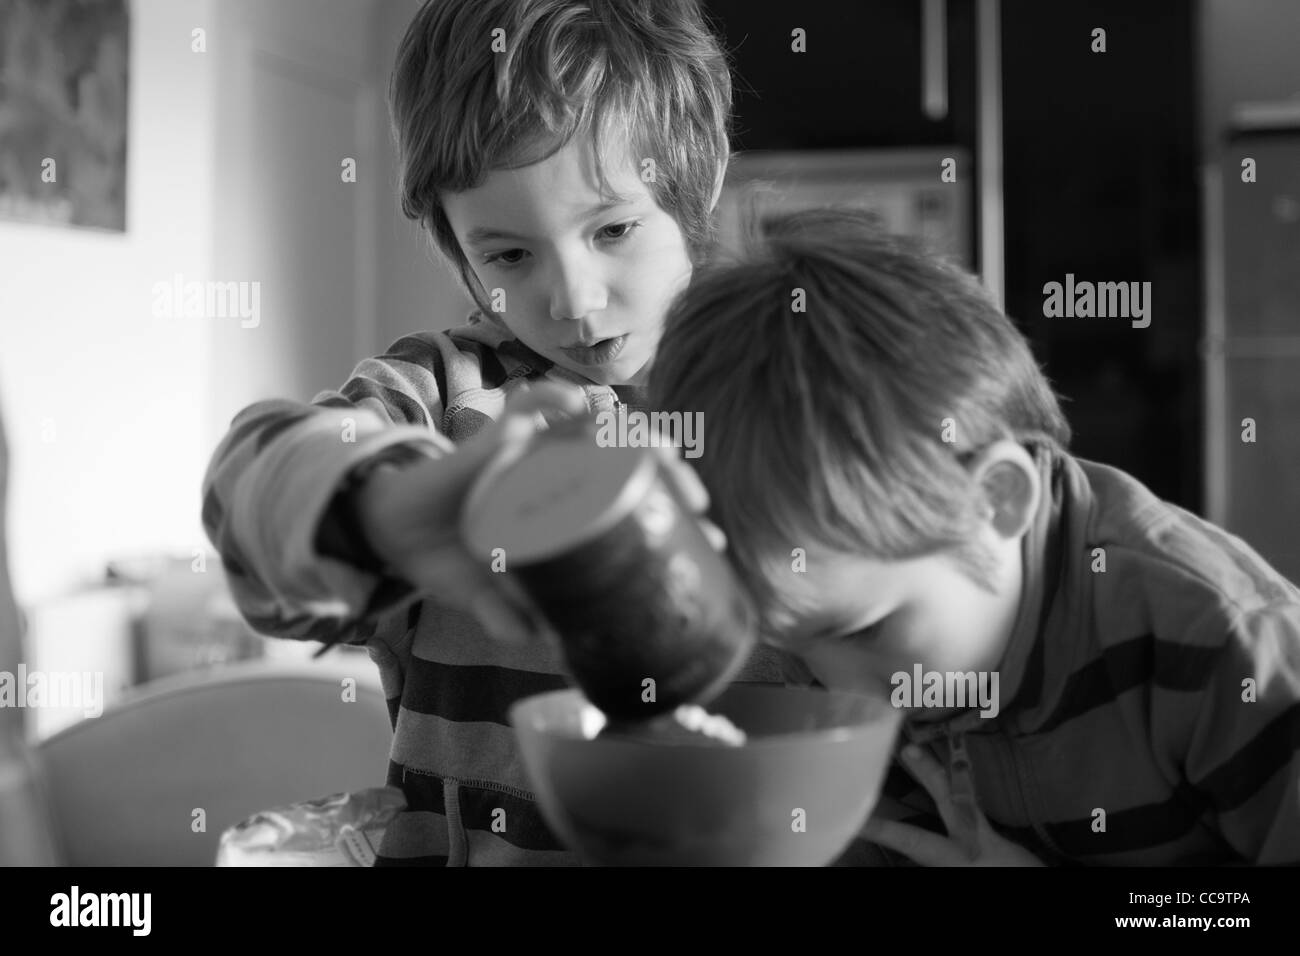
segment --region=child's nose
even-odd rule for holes
[[[579,260],[560,264],[556,269],[553,280],[550,311],[551,317],[558,320],[573,320],[585,318],[589,314],[603,310],[607,304],[607,292],[603,281],[593,267]]]

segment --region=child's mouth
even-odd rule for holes
[[[623,349],[630,336],[626,335],[605,339],[588,346],[565,347],[563,351],[576,363],[586,366],[601,365],[613,360]]]

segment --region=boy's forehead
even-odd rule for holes
[[[535,163],[515,168],[490,170],[479,185],[462,193],[447,195],[471,210],[481,206],[490,206],[496,201],[514,201],[523,196],[530,196],[570,215],[584,214],[600,203],[645,197],[649,192],[637,172],[638,167],[626,148],[610,148],[603,157],[599,172],[603,172],[607,189],[602,190],[594,150],[588,136],[575,136],[569,143],[552,155]]]
[[[836,618],[847,614],[859,614],[870,607],[888,600],[897,592],[902,580],[899,565],[893,562],[882,562],[865,557],[808,548],[802,561],[796,551],[792,553],[789,574],[770,583],[783,594],[783,602],[802,619]]]
[[[845,587],[884,586],[898,577],[903,569],[903,563],[877,559],[867,556],[828,550],[814,546],[807,549],[807,570],[802,576],[822,587],[841,588]]]

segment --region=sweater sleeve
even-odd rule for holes
[[[376,456],[392,457],[396,447],[435,459],[455,449],[440,429],[446,403],[445,364],[456,347],[444,333],[421,333],[400,338],[384,355],[361,362],[341,389],[321,393],[309,404],[280,400],[260,401],[239,413],[213,455],[203,481],[202,525],[220,555],[235,602],[251,627],[262,634],[297,639],[353,643],[357,625],[386,611],[403,595],[386,584],[374,568],[319,549],[322,525],[348,475]]]
[[[1184,758],[1185,775],[1197,803],[1214,815],[1220,835],[1246,862],[1257,864],[1300,864],[1300,602],[1286,601],[1247,614],[1235,625],[1204,686],[1196,696],[1194,721]]]

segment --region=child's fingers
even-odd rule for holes
[[[939,762],[915,744],[906,744],[901,750],[899,755],[904,766],[908,771],[927,791],[937,804],[945,804],[949,802],[948,782],[946,774]]]
[[[521,644],[552,637],[550,625],[531,599],[515,581],[503,573],[492,578],[472,599],[472,611],[490,633],[510,643]]]
[[[443,546],[421,556],[414,564],[409,579],[419,592],[451,607],[456,607],[473,615],[491,636],[506,642],[520,644],[536,638],[541,629],[536,622],[538,616],[516,582],[483,566],[460,548]]]
[[[499,595],[487,590],[483,590],[471,600],[471,610],[474,616],[488,633],[494,638],[508,644],[519,646],[526,644],[531,638],[529,625],[521,614]]]
[[[528,389],[515,392],[507,402],[505,410],[523,413],[542,412],[560,412],[565,414],[580,415],[587,411],[587,400],[581,388],[556,382],[541,382],[531,385]]]
[[[869,841],[897,851],[922,866],[947,866],[962,865],[970,862],[961,858],[960,852],[951,840],[916,826],[899,823],[895,821],[870,819],[862,831],[862,836]]]
[[[518,393],[508,401],[500,418],[488,431],[490,445],[495,446],[523,441],[531,437],[539,428],[538,414],[544,417],[557,415],[577,416],[586,412],[586,401],[578,390],[564,388],[554,383],[544,383],[524,392]]]
[[[702,518],[698,521],[702,531],[712,547],[719,552],[725,552],[727,545],[727,539],[725,534],[721,529],[711,522]]]
[[[522,588],[505,573],[479,572],[470,586],[468,608],[491,635],[508,643],[520,645],[542,638],[549,628],[546,622]]]
[[[675,447],[663,445],[656,448],[661,456],[665,473],[692,514],[696,515],[702,531],[712,547],[719,552],[725,552],[727,545],[727,537],[720,527],[701,516],[707,512],[710,502],[709,495],[697,473],[679,457]]]
[[[900,756],[905,767],[927,791],[933,800],[950,837],[972,853],[978,853],[978,818],[974,807],[969,802],[954,802],[946,770],[940,763],[922,749],[914,744],[907,744],[902,750]]]
[[[529,595],[517,581],[507,573],[492,574],[491,583],[494,591],[498,593],[524,627],[527,638],[531,640],[546,637],[554,637],[550,623]]]
[[[503,446],[521,444],[539,430],[538,417],[579,416],[587,412],[586,400],[579,389],[563,386],[556,383],[543,383],[511,396],[500,417],[472,438],[460,445],[456,454],[449,457],[448,462],[469,480],[475,477],[484,466],[499,453]]]
[[[655,450],[660,454],[665,473],[691,511],[696,514],[702,514],[709,509],[709,495],[696,472],[680,458],[676,449],[669,445],[659,445]]]

